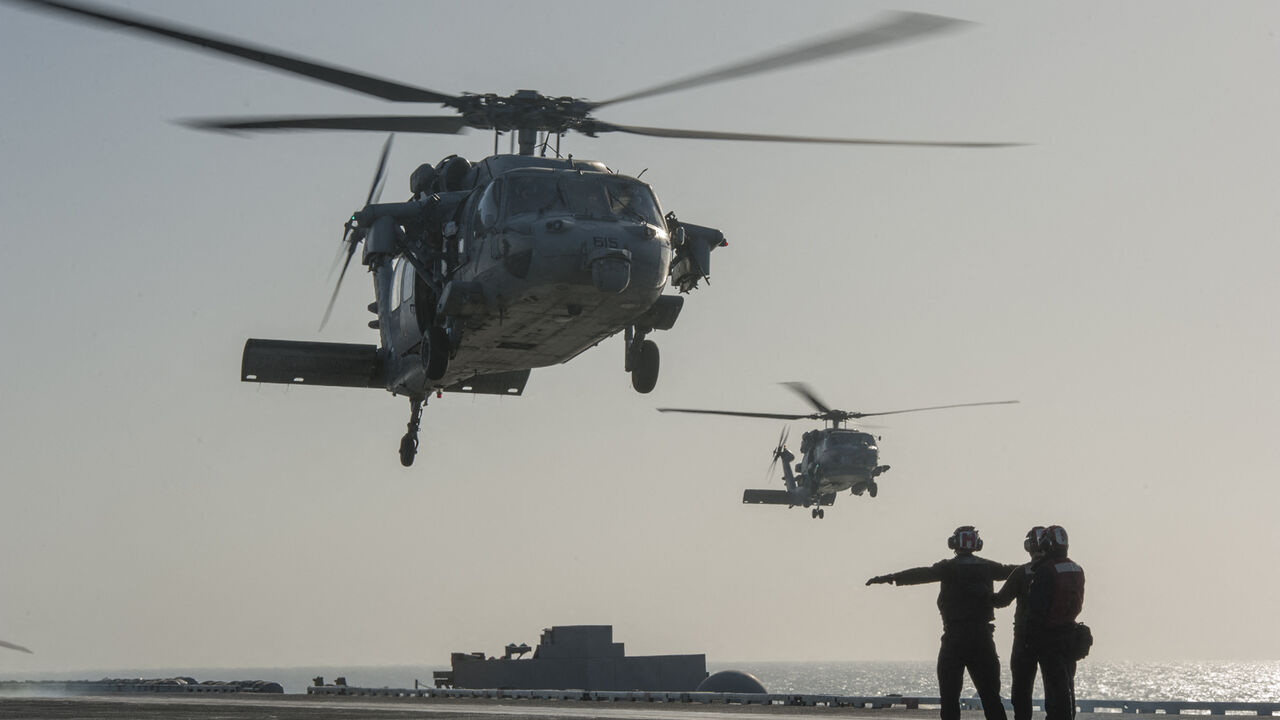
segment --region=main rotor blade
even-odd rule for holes
[[[817,398],[816,394],[812,390],[806,383],[798,382],[785,382],[781,384],[801,396],[822,413],[827,414],[833,412],[827,405]]]
[[[29,654],[35,654],[31,650],[20,645],[0,640],[0,647],[6,648]]]
[[[159,22],[143,16],[123,13],[97,6],[48,0],[8,0],[23,3],[47,10],[62,12],[103,23],[110,24],[176,41],[310,78],[321,82],[392,101],[436,103],[454,106],[460,98],[434,91],[339,68],[206,34],[194,29]]]
[[[593,133],[615,131],[648,136],[670,138],[796,143],[932,147],[971,148],[1017,147],[1024,143],[925,141],[818,137],[678,129],[659,128],[621,125],[600,121],[596,121],[588,126]]]
[[[594,104],[592,109],[604,106],[784,68],[845,54],[867,50],[960,26],[968,21],[928,14],[901,12],[890,15],[876,25],[854,29],[832,37],[808,43],[756,58],[621,96]]]
[[[957,404],[890,411],[866,413],[851,413],[852,417],[856,418],[885,415],[897,414],[922,411],[966,407],[1008,404],[1017,404],[1021,401],[1015,400],[1010,400],[1006,401],[997,401]]]
[[[453,116],[281,116],[277,117],[200,119],[178,121],[188,127],[207,130],[362,130],[366,131],[453,134],[461,133],[469,126],[464,118]]]
[[[732,416],[772,419],[794,420],[797,419],[810,418],[811,416],[807,414],[752,413],[748,412],[727,411],[696,409],[672,408],[658,408],[658,412],[675,412],[701,414],[708,414]]]

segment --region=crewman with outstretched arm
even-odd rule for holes
[[[956,529],[946,543],[956,556],[925,566],[870,578],[866,584],[888,583],[910,585],[937,582],[941,584],[937,601],[944,628],[937,664],[942,720],[958,720],[961,716],[959,700],[966,668],[981,699],[986,720],[1008,720],[1000,694],[1000,665],[994,642],[993,582],[1007,578],[1017,567],[977,557],[974,553],[982,549],[982,541],[974,526],[963,526]]]

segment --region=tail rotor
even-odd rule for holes
[[[789,435],[789,426],[785,426],[780,434],[778,442],[773,452],[773,458],[766,477],[766,481],[772,480],[780,458],[781,458],[786,451],[786,441]]]
[[[371,186],[363,209],[353,214],[345,223],[338,258],[345,252],[345,258],[342,262],[341,270],[320,325],[322,331],[329,319],[346,272],[359,244],[364,238],[367,231],[362,224],[362,216],[369,206],[378,202],[380,198],[385,179],[385,171],[394,134],[390,134],[384,144]]]

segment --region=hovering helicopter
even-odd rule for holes
[[[373,275],[375,300],[368,307],[381,340],[377,345],[249,339],[242,355],[241,380],[248,382],[381,388],[409,399],[411,417],[399,447],[402,465],[411,466],[418,451],[420,416],[429,396],[444,391],[520,396],[532,369],[565,362],[614,335],[624,334],[624,368],[638,393],[651,392],[659,378],[659,350],[650,333],[673,328],[687,294],[709,278],[711,251],[727,244],[722,232],[663,212],[651,187],[635,178],[612,172],[604,163],[560,156],[560,139],[571,131],[591,137],[607,131],[666,138],[777,142],[950,147],[1003,147],[1012,143],[927,142],[776,135],[629,126],[598,120],[592,113],[607,106],[888,45],[960,26],[963,20],[901,12],[871,26],[598,102],[522,89],[511,95],[443,93],[368,75],[99,6],[44,0],[7,0],[167,39],[393,102],[434,103],[451,109],[454,115],[302,116],[186,120],[191,128],[228,131],[335,130],[456,134],[470,128],[494,131],[494,155],[475,162],[455,155],[419,167],[409,178],[410,200],[379,203],[391,140],[384,147],[366,201],[345,223],[340,247],[346,257],[320,327],[327,321],[352,258],[363,243],[362,262]],[[501,134],[511,132],[519,153],[499,154]]]
[[[809,419],[826,421],[830,426],[804,432],[801,442],[802,461],[791,465],[796,456],[786,448],[788,429],[784,427],[774,452],[769,472],[771,477],[780,458],[786,490],[744,489],[743,504],[765,504],[810,507],[813,519],[825,517],[824,506],[832,505],[838,492],[849,490],[855,495],[867,494],[873,498],[879,493],[876,479],[891,467],[879,464],[877,437],[858,429],[844,427],[848,421],[867,417],[952,408],[1018,403],[1018,400],[980,402],[866,413],[832,409],[820,400],[807,384],[796,382],[782,383],[809,402],[818,412],[807,414],[762,413],[682,408],[657,408],[661,412],[676,412],[790,420]]]

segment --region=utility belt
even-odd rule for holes
[[[953,640],[984,639],[992,636],[994,632],[994,626],[992,622],[983,621],[979,622],[969,622],[944,624],[943,635],[943,640]]]

